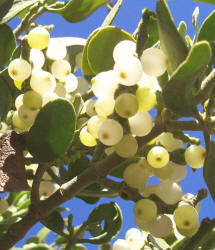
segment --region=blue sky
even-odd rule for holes
[[[46,14],[38,19],[38,23],[45,25],[54,24],[55,28],[51,33],[51,37],[58,37],[69,36],[87,38],[93,30],[100,26],[107,12],[106,8],[102,7],[91,16],[81,23],[74,24],[68,23],[60,16],[53,14]],[[196,6],[199,6],[200,10],[199,23],[199,27],[202,22],[214,9],[214,5],[201,3],[188,0],[174,0],[167,1],[177,26],[182,19],[187,23],[188,30],[187,33],[193,38],[194,30],[192,24],[192,14]],[[144,8],[148,8],[151,10],[155,10],[156,0],[124,0],[123,5],[114,23],[114,25],[119,27],[131,33],[135,30],[141,16],[141,10]],[[199,188],[205,187],[202,175],[202,169],[197,170],[194,174],[189,167],[188,169],[188,175],[186,179],[181,182],[183,191],[185,194],[187,192],[196,193]],[[76,226],[86,219],[89,212],[94,207],[91,205],[87,205],[82,201],[78,199],[74,199],[73,201],[67,202],[65,206],[70,208],[74,216],[74,221]],[[119,204],[122,209],[124,219],[123,223],[123,227],[118,238],[124,238],[125,231],[129,228],[135,226],[133,212],[133,202],[124,201],[121,199],[111,199]],[[211,198],[208,198],[201,202],[200,219],[209,216],[210,218],[215,217],[215,205]],[[36,225],[32,231],[28,233],[28,236],[35,234],[40,225]],[[17,19],[9,23],[14,28],[18,21]],[[97,247],[93,245],[87,245],[89,250],[97,249]],[[192,133],[191,136],[199,136],[203,140],[201,133]],[[99,204],[110,201],[110,199],[101,199]],[[23,240],[16,245],[20,247],[23,245]],[[52,237],[48,237],[49,242],[52,242]]]

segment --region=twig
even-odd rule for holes
[[[31,11],[27,14],[26,15],[19,25],[16,27],[14,31],[13,31],[16,38],[16,39],[29,27],[31,23],[46,11],[44,7],[40,7],[38,4],[33,7],[32,7]]]

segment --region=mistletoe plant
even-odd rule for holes
[[[0,169],[0,192],[8,192],[7,196],[0,200],[0,248],[4,250],[9,249],[25,235],[36,223],[41,222],[44,226],[36,236],[27,239],[24,249],[66,249],[85,249],[83,242],[99,245],[100,249],[111,249],[110,243],[119,233],[122,223],[121,208],[114,202],[102,204],[92,210],[86,221],[75,228],[72,214],[65,218],[60,214],[67,209],[60,207],[67,201],[76,196],[90,204],[96,204],[101,197],[117,197],[134,202],[134,214],[137,227],[128,230],[124,239],[118,239],[113,244],[113,250],[167,249],[179,250],[204,249],[215,249],[215,219],[206,218],[200,223],[198,214],[200,201],[207,197],[207,189],[200,189],[197,194],[183,193],[180,181],[186,177],[186,163],[195,171],[203,167],[204,178],[211,196],[215,201],[215,143],[210,138],[215,132],[215,72],[214,68],[215,12],[211,12],[198,30],[198,8],[194,11],[193,20],[195,35],[193,41],[186,33],[186,23],[182,22],[176,27],[165,0],[157,0],[156,13],[146,9],[142,9],[142,17],[136,31],[132,35],[121,29],[111,25],[122,4],[122,0],[118,0],[114,5],[107,0],[72,0],[64,2],[58,2],[54,0],[1,0],[0,5],[0,69],[0,110],[1,126]],[[82,21],[103,4],[110,10],[101,26],[92,32],[87,40],[75,37],[51,38],[49,32],[53,27],[40,25],[33,22],[41,15],[48,12],[59,14],[67,21],[73,23]],[[203,131],[206,148],[202,147],[198,138],[191,137],[183,131]],[[20,24],[13,30],[6,24],[17,15],[21,18]],[[58,235],[55,242],[50,246],[45,243],[45,238],[52,231]],[[146,185],[151,176],[156,176],[161,182],[157,185]],[[78,67],[82,72],[82,77],[76,77]],[[113,177],[121,178],[121,182],[117,182]],[[212,0],[201,1],[214,4]],[[85,236],[86,231],[90,233],[91,237]],[[150,110],[156,114],[152,118]]]

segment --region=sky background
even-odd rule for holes
[[[44,25],[54,24],[55,26],[54,30],[50,33],[52,37],[76,37],[87,38],[91,33],[95,29],[101,25],[107,13],[107,9],[103,6],[88,18],[80,23],[72,24],[67,22],[61,17],[55,14],[45,14],[37,20],[37,23]],[[187,24],[187,32],[192,38],[194,34],[194,29],[192,25],[192,14],[196,6],[199,6],[200,11],[199,20],[199,28],[203,21],[214,9],[214,5],[201,3],[190,0],[173,0],[168,2],[170,9],[177,26],[183,19]],[[125,30],[130,33],[134,32],[141,17],[141,11],[144,7],[154,11],[155,10],[156,0],[124,0],[122,6],[114,23],[114,25]],[[121,199],[100,199],[99,204],[107,202],[114,201],[118,203],[122,210],[123,218],[123,226],[118,238],[123,238],[127,229],[135,226],[134,222],[133,209],[134,203],[130,201],[125,201]],[[191,168],[187,167],[188,171],[187,179],[181,181],[183,193],[189,192],[195,194],[201,188],[206,188],[202,175],[202,169],[198,169],[194,174],[191,170]],[[89,205],[78,199],[73,199],[72,201],[65,203],[64,206],[70,208],[71,212],[74,216],[74,224],[77,225],[82,223],[87,217],[89,213],[96,205]],[[211,218],[215,218],[215,204],[210,197],[201,202],[201,207],[199,215],[201,220],[207,216]],[[27,235],[27,237],[35,235],[41,226],[38,223]],[[9,23],[12,28],[15,28],[19,20],[18,18]],[[196,136],[200,138],[203,143],[202,133],[192,133],[191,136]],[[87,249],[92,250],[97,249],[97,246],[87,244]],[[26,237],[15,246],[22,247],[25,241]],[[50,244],[53,240],[53,236],[49,236],[47,239]],[[149,183],[159,182],[152,178]]]

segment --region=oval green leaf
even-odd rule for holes
[[[0,119],[1,121],[5,119],[9,110],[11,109],[12,103],[12,97],[10,91],[10,90],[7,85],[5,81],[0,76]]]
[[[175,113],[179,115],[186,116],[195,116],[197,111],[195,96],[192,93],[192,89],[196,81],[204,69],[206,65],[210,62],[211,56],[211,49],[209,43],[205,41],[202,41],[195,44],[191,49],[186,59],[178,68],[174,73],[169,81],[166,85],[163,91],[163,98],[166,106]]]
[[[0,55],[1,53],[0,60],[0,69],[3,69],[5,65],[9,60],[12,55],[13,52],[16,46],[16,42],[15,38],[13,34],[13,32],[9,26],[5,24],[1,25],[0,26],[0,38],[1,36],[0,43]]]
[[[179,33],[176,27],[168,7],[165,0],[157,0],[157,5],[156,10],[157,8],[158,28],[161,48],[166,55],[168,59],[169,63],[168,68],[168,73],[171,74],[175,71],[179,64],[183,62],[187,56],[188,50],[184,40],[183,39]]]
[[[72,104],[67,100],[63,98],[59,98],[47,104],[42,108],[37,116],[35,121],[29,132],[26,138],[28,151],[41,162],[47,162],[52,161],[59,157],[64,155],[70,145],[71,145],[74,134],[76,123],[76,117],[74,109]]]
[[[109,203],[100,205],[93,210],[89,216],[86,223],[89,225],[92,224],[104,221],[104,227],[100,235],[89,239],[83,239],[82,242],[84,242],[94,244],[102,244],[110,241],[117,236],[121,228],[122,224],[122,216],[121,211],[119,207],[116,203],[112,202]]]
[[[215,30],[215,11],[213,11],[204,21],[200,28],[198,36],[198,40],[200,41],[201,40],[214,41],[215,39],[215,33],[210,31]]]
[[[61,15],[69,22],[75,23],[73,22],[79,22],[85,19],[100,7],[109,1],[110,0],[70,0],[64,7],[60,8],[47,8],[48,11],[60,14]]]
[[[121,41],[124,40],[128,40],[135,41],[133,37],[128,33],[121,29],[113,26],[110,26],[99,29],[99,30],[90,40],[87,49],[87,56],[88,62],[91,68],[96,75],[100,72],[110,70],[112,69],[114,65],[113,52],[114,47]]]
[[[100,29],[97,29],[93,31],[93,32],[88,38],[83,50],[82,61],[82,70],[83,74],[88,75],[95,75],[95,74],[91,68],[88,61],[88,48],[90,41],[95,35],[98,31]]]
[[[204,179],[210,192],[212,198],[215,202],[215,181],[214,183],[215,177],[215,172],[214,168],[215,164],[215,153],[214,155],[215,149],[215,142],[211,141],[210,141],[206,157],[204,165],[203,170]]]
[[[64,221],[60,213],[56,211],[53,211],[48,217],[48,218],[40,222],[44,225],[51,230],[57,233],[63,232],[64,226]]]

